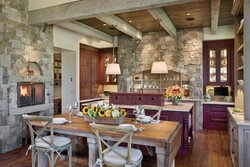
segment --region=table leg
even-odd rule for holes
[[[166,153],[165,148],[157,147],[156,146],[157,161],[157,167],[166,167],[167,166],[166,159]]]
[[[38,162],[38,167],[47,167],[48,165],[48,159],[44,153],[40,152],[38,154],[38,160],[37,164]]]
[[[95,165],[96,160],[98,157],[98,149],[97,140],[94,138],[87,138],[87,140],[89,151],[89,167],[93,167],[94,163]]]

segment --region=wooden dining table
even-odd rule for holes
[[[175,166],[174,161],[181,144],[181,136],[182,128],[180,122],[166,121],[161,121],[158,123],[143,123],[142,125],[145,129],[141,132],[133,135],[132,143],[135,144],[155,147],[155,151],[157,155],[157,167],[162,167]],[[85,121],[84,117],[73,117],[73,123],[66,123],[62,125],[53,124],[54,132],[67,135],[71,135],[75,136],[86,137],[88,145],[89,151],[89,167],[93,167],[98,156],[98,149],[96,137],[90,128],[89,125],[90,122]],[[121,134],[112,132],[108,133],[102,134],[101,135],[104,139],[110,141],[117,141]],[[38,154],[38,166],[42,167],[46,166],[47,158],[42,154]],[[45,125],[41,122],[35,121],[31,123],[38,130]],[[54,118],[64,118],[68,119],[68,113],[56,115],[55,114]],[[122,124],[133,124],[133,120],[133,119],[129,118],[125,118]],[[139,128],[141,124],[134,124],[135,126]]]

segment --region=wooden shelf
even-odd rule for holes
[[[237,34],[240,34],[244,32],[244,21],[241,25],[240,23],[240,26],[237,32]]]
[[[237,71],[244,70],[244,66],[241,66],[237,68]]]
[[[243,14],[243,0],[235,0],[233,4],[233,6],[231,12],[232,15],[236,15]]]
[[[242,52],[244,48],[244,44],[243,44],[238,48],[237,52]]]

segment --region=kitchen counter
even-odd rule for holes
[[[235,105],[235,103],[234,102],[230,102],[218,101],[210,101],[208,102],[202,101],[202,104],[213,104],[217,105],[215,104],[220,105]]]
[[[234,120],[237,125],[248,125],[249,126],[250,125],[250,121],[244,120],[244,114],[234,114],[233,111],[233,107],[229,107],[227,108],[229,112],[229,113]]]

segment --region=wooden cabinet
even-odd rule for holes
[[[81,45],[80,54],[80,100],[89,99],[98,97],[99,77],[99,53],[97,49],[85,46],[86,45]]]
[[[228,123],[229,121],[228,132],[229,151],[231,158],[234,167],[248,167],[250,163],[250,137],[250,125],[249,121],[245,121],[244,119],[244,115],[239,115],[233,114],[233,108],[228,108]]]
[[[113,50],[112,48],[109,48],[105,49],[101,49],[100,52],[100,80],[101,84],[112,85],[116,85],[117,83],[117,75],[107,75],[105,74],[106,70],[108,64],[114,62],[112,61],[117,62],[117,48],[114,49],[114,57],[113,54]]]
[[[234,73],[233,69],[233,65],[234,41],[232,40],[220,40],[216,41],[204,41],[203,46],[204,50],[203,55],[203,62],[204,70],[203,77],[204,85],[205,87],[209,85],[212,86],[233,86],[234,82],[233,73]]]
[[[228,124],[228,118],[227,107],[231,106],[232,107],[235,105],[226,105],[208,104],[203,104],[203,129],[208,129],[223,130],[227,130]]]

